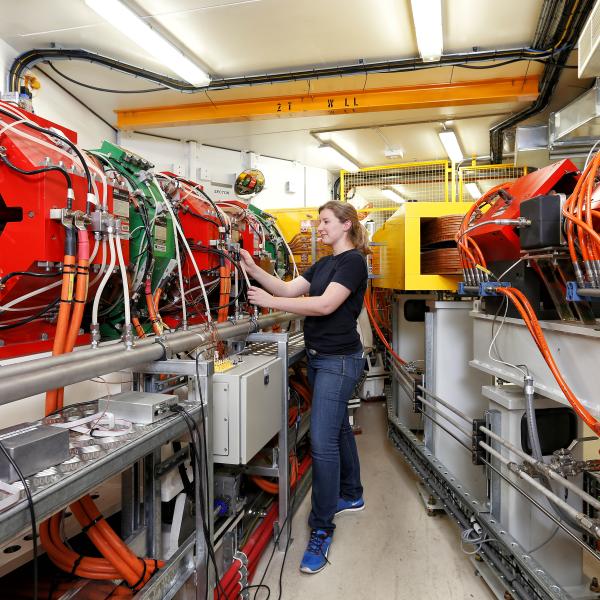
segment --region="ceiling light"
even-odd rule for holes
[[[86,4],[113,26],[152,56],[170,69],[186,81],[197,87],[206,87],[210,82],[210,76],[190,60],[180,51],[153,29],[119,0],[85,0]]]
[[[439,60],[443,52],[442,11],[442,7],[441,0],[411,0],[413,20],[420,56],[424,62],[430,62]]]
[[[459,163],[464,160],[464,156],[456,135],[454,131],[450,130],[440,131],[438,134],[448,156],[453,163]]]
[[[349,172],[356,172],[360,170],[360,166],[353,160],[348,157],[341,151],[329,143],[324,143],[319,146],[319,149],[326,151],[330,156],[332,161],[334,162],[342,169]]]
[[[477,183],[471,182],[472,183],[467,183],[465,186],[470,195],[474,200],[478,200],[482,195],[482,194]]]
[[[387,198],[395,203],[402,203],[406,202],[406,198],[397,191],[391,187],[387,188],[381,190],[382,194]]]
[[[404,155],[404,151],[400,149],[386,149],[385,151],[384,149],[384,154],[387,159],[402,159]]]

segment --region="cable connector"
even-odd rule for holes
[[[99,344],[100,340],[100,336],[99,325],[98,323],[95,323],[91,325],[91,330],[92,338],[91,347],[93,348],[97,348]]]

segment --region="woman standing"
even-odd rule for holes
[[[364,369],[363,349],[356,325],[367,286],[368,272],[365,257],[368,252],[368,235],[352,205],[331,200],[319,208],[320,223],[317,230],[323,242],[333,248],[333,255],[322,258],[302,275],[288,282],[282,281],[259,268],[245,250],[240,251],[247,273],[265,289],[250,287],[248,294],[249,301],[259,306],[305,315],[304,336],[307,352],[309,382],[313,389],[311,417],[312,483],[312,509],[309,519],[311,530],[310,540],[299,569],[306,573],[317,573],[326,566],[335,526],[333,522],[334,516],[343,512],[363,510],[364,505],[357,448],[348,417],[347,404]]]

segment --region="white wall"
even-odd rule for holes
[[[243,152],[203,145],[197,142],[172,141],[129,132],[122,132],[119,137],[119,143],[134,152],[151,160],[155,165],[157,171],[166,170],[182,175],[203,184],[208,194],[214,199],[222,198],[229,199],[233,198],[233,184],[237,175],[246,168],[259,168],[265,176],[265,189],[252,201],[257,207],[267,210],[274,208],[294,208],[306,206],[317,206],[330,199],[330,191],[333,184],[333,175],[326,170],[302,165],[291,161],[257,155],[251,152]]]
[[[213,198],[234,198],[233,185],[236,175],[248,168],[259,168],[265,175],[265,190],[252,201],[259,207],[266,210],[276,208],[295,208],[305,206],[317,206],[329,200],[334,179],[333,174],[324,169],[309,167],[287,160],[260,156],[250,152],[243,152],[206,146],[196,142],[172,140],[127,132],[116,133],[101,120],[39,72],[35,72],[41,83],[41,89],[34,92],[33,104],[36,114],[78,132],[79,145],[85,148],[96,148],[106,139],[118,143],[148,159],[155,164],[155,171],[170,171],[203,184],[208,194]],[[18,53],[0,39],[0,89],[4,90],[8,69]]]

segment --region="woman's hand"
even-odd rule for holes
[[[245,249],[240,249],[240,253],[241,263],[246,272],[251,277],[255,271],[257,266],[252,257]]]
[[[261,288],[251,286],[248,290],[248,299],[251,304],[256,305],[260,307],[271,308],[275,308],[274,303],[274,296],[273,296]]]

